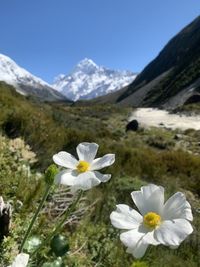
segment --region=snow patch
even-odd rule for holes
[[[49,84],[45,82],[41,79],[33,75],[24,69],[19,66],[10,58],[9,57],[2,54],[0,54],[0,81],[4,81],[7,82],[7,83],[15,86],[15,85],[20,83],[24,83],[28,85],[35,86],[33,85],[39,84],[43,86],[50,86]]]

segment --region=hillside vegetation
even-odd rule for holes
[[[131,132],[125,133],[127,118],[132,109],[118,107],[109,105],[84,107],[68,106],[64,103],[43,103],[31,98],[27,98],[17,94],[11,87],[1,82],[0,87],[0,125],[1,133],[0,138],[1,194],[6,201],[11,201],[14,207],[12,227],[10,236],[1,243],[0,261],[4,267],[16,253],[21,237],[25,231],[44,189],[44,183],[41,174],[48,165],[52,163],[52,155],[62,150],[75,154],[75,147],[82,141],[97,142],[100,146],[99,155],[106,153],[116,153],[116,163],[108,169],[112,176],[111,180],[85,193],[87,203],[91,208],[87,209],[79,222],[74,225],[67,225],[62,233],[67,238],[70,245],[70,253],[62,257],[62,266],[77,267],[134,267],[138,266],[165,267],[198,266],[199,227],[200,223],[199,209],[200,205],[199,199],[200,193],[200,148],[199,144],[200,132],[188,130],[183,133],[162,129],[141,129],[137,132]],[[119,232],[110,225],[109,215],[115,208],[115,204],[122,203],[132,205],[130,195],[133,190],[138,190],[140,186],[152,182],[166,187],[166,198],[178,190],[185,193],[192,206],[194,215],[194,233],[176,250],[171,250],[163,246],[151,247],[141,261],[136,261],[126,253],[125,249],[119,240]],[[40,217],[33,233],[35,236],[44,237],[51,231],[54,222],[45,211]],[[31,267],[41,266],[46,262],[53,262],[56,258],[49,246],[41,251],[33,261]],[[53,197],[57,189],[56,186],[52,191],[51,196]],[[45,232],[41,232],[41,225],[45,228]],[[23,203],[22,207],[18,203]]]

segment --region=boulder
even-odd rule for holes
[[[11,208],[10,204],[5,204],[3,199],[1,195],[0,198],[0,240],[2,240],[5,235],[6,237],[9,233],[10,224],[11,218]]]
[[[126,126],[126,132],[129,131],[137,131],[139,127],[139,125],[138,121],[134,119],[135,120],[130,121]]]

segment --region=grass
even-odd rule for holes
[[[200,207],[199,197],[200,193],[200,149],[199,144],[200,131],[187,130],[183,133],[162,129],[141,129],[137,132],[131,132],[125,133],[126,119],[131,110],[127,108],[120,108],[113,106],[97,106],[85,107],[67,106],[63,103],[44,103],[16,94],[11,87],[0,83],[0,103],[1,107],[0,120],[1,133],[0,138],[0,176],[1,182],[0,195],[4,196],[5,200],[12,202],[14,206],[13,219],[13,225],[10,236],[1,243],[0,261],[5,267],[16,253],[20,241],[34,210],[37,206],[44,187],[44,183],[40,173],[52,162],[52,155],[61,150],[65,150],[75,155],[75,147],[82,141],[97,142],[100,146],[98,154],[100,156],[106,153],[116,153],[116,163],[105,172],[112,173],[112,179],[107,183],[101,185],[86,193],[86,197],[88,205],[96,204],[85,213],[80,223],[74,226],[67,226],[62,233],[69,239],[71,254],[62,257],[64,266],[75,267],[91,267],[96,266],[100,267],[167,266],[198,266],[199,233],[200,217],[198,211]],[[137,190],[143,185],[152,182],[166,187],[166,198],[177,191],[184,191],[193,208],[195,232],[175,251],[162,246],[150,248],[144,259],[138,262],[128,255],[119,240],[119,232],[110,225],[109,214],[114,210],[117,203],[125,203],[133,206],[130,195],[133,190]],[[53,220],[45,212],[40,218],[34,229],[33,234],[43,238],[54,226]],[[54,262],[55,256],[49,247],[43,249],[31,266],[41,266],[45,262]],[[13,143],[16,137],[20,137],[25,141],[13,151]],[[22,208],[18,207],[19,200],[23,204]],[[174,138],[178,133],[180,138]],[[37,162],[34,154],[29,154],[36,153]],[[41,231],[43,227],[45,231]]]

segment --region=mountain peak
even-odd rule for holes
[[[90,65],[97,66],[94,62],[94,61],[86,57],[87,58],[82,59],[78,64],[79,65]]]
[[[29,72],[26,70],[22,68],[14,61],[9,57],[5,55],[1,54],[0,55],[0,81],[3,81],[9,84],[14,86],[18,92],[24,95],[33,95],[40,98],[44,100],[61,100],[66,98],[60,94],[53,89],[49,84],[45,82],[41,79],[33,75]]]
[[[90,74],[98,69],[99,69],[99,67],[95,62],[90,59],[86,58],[85,58],[79,62],[76,66],[74,70],[75,71],[80,71]]]
[[[127,85],[132,82],[136,78],[136,74],[126,71],[121,71],[111,70],[101,66],[98,66],[92,59],[85,58],[80,61],[69,75],[59,75],[55,81],[53,85],[54,88],[68,98],[74,100],[85,99],[89,99],[97,97],[117,90]]]

